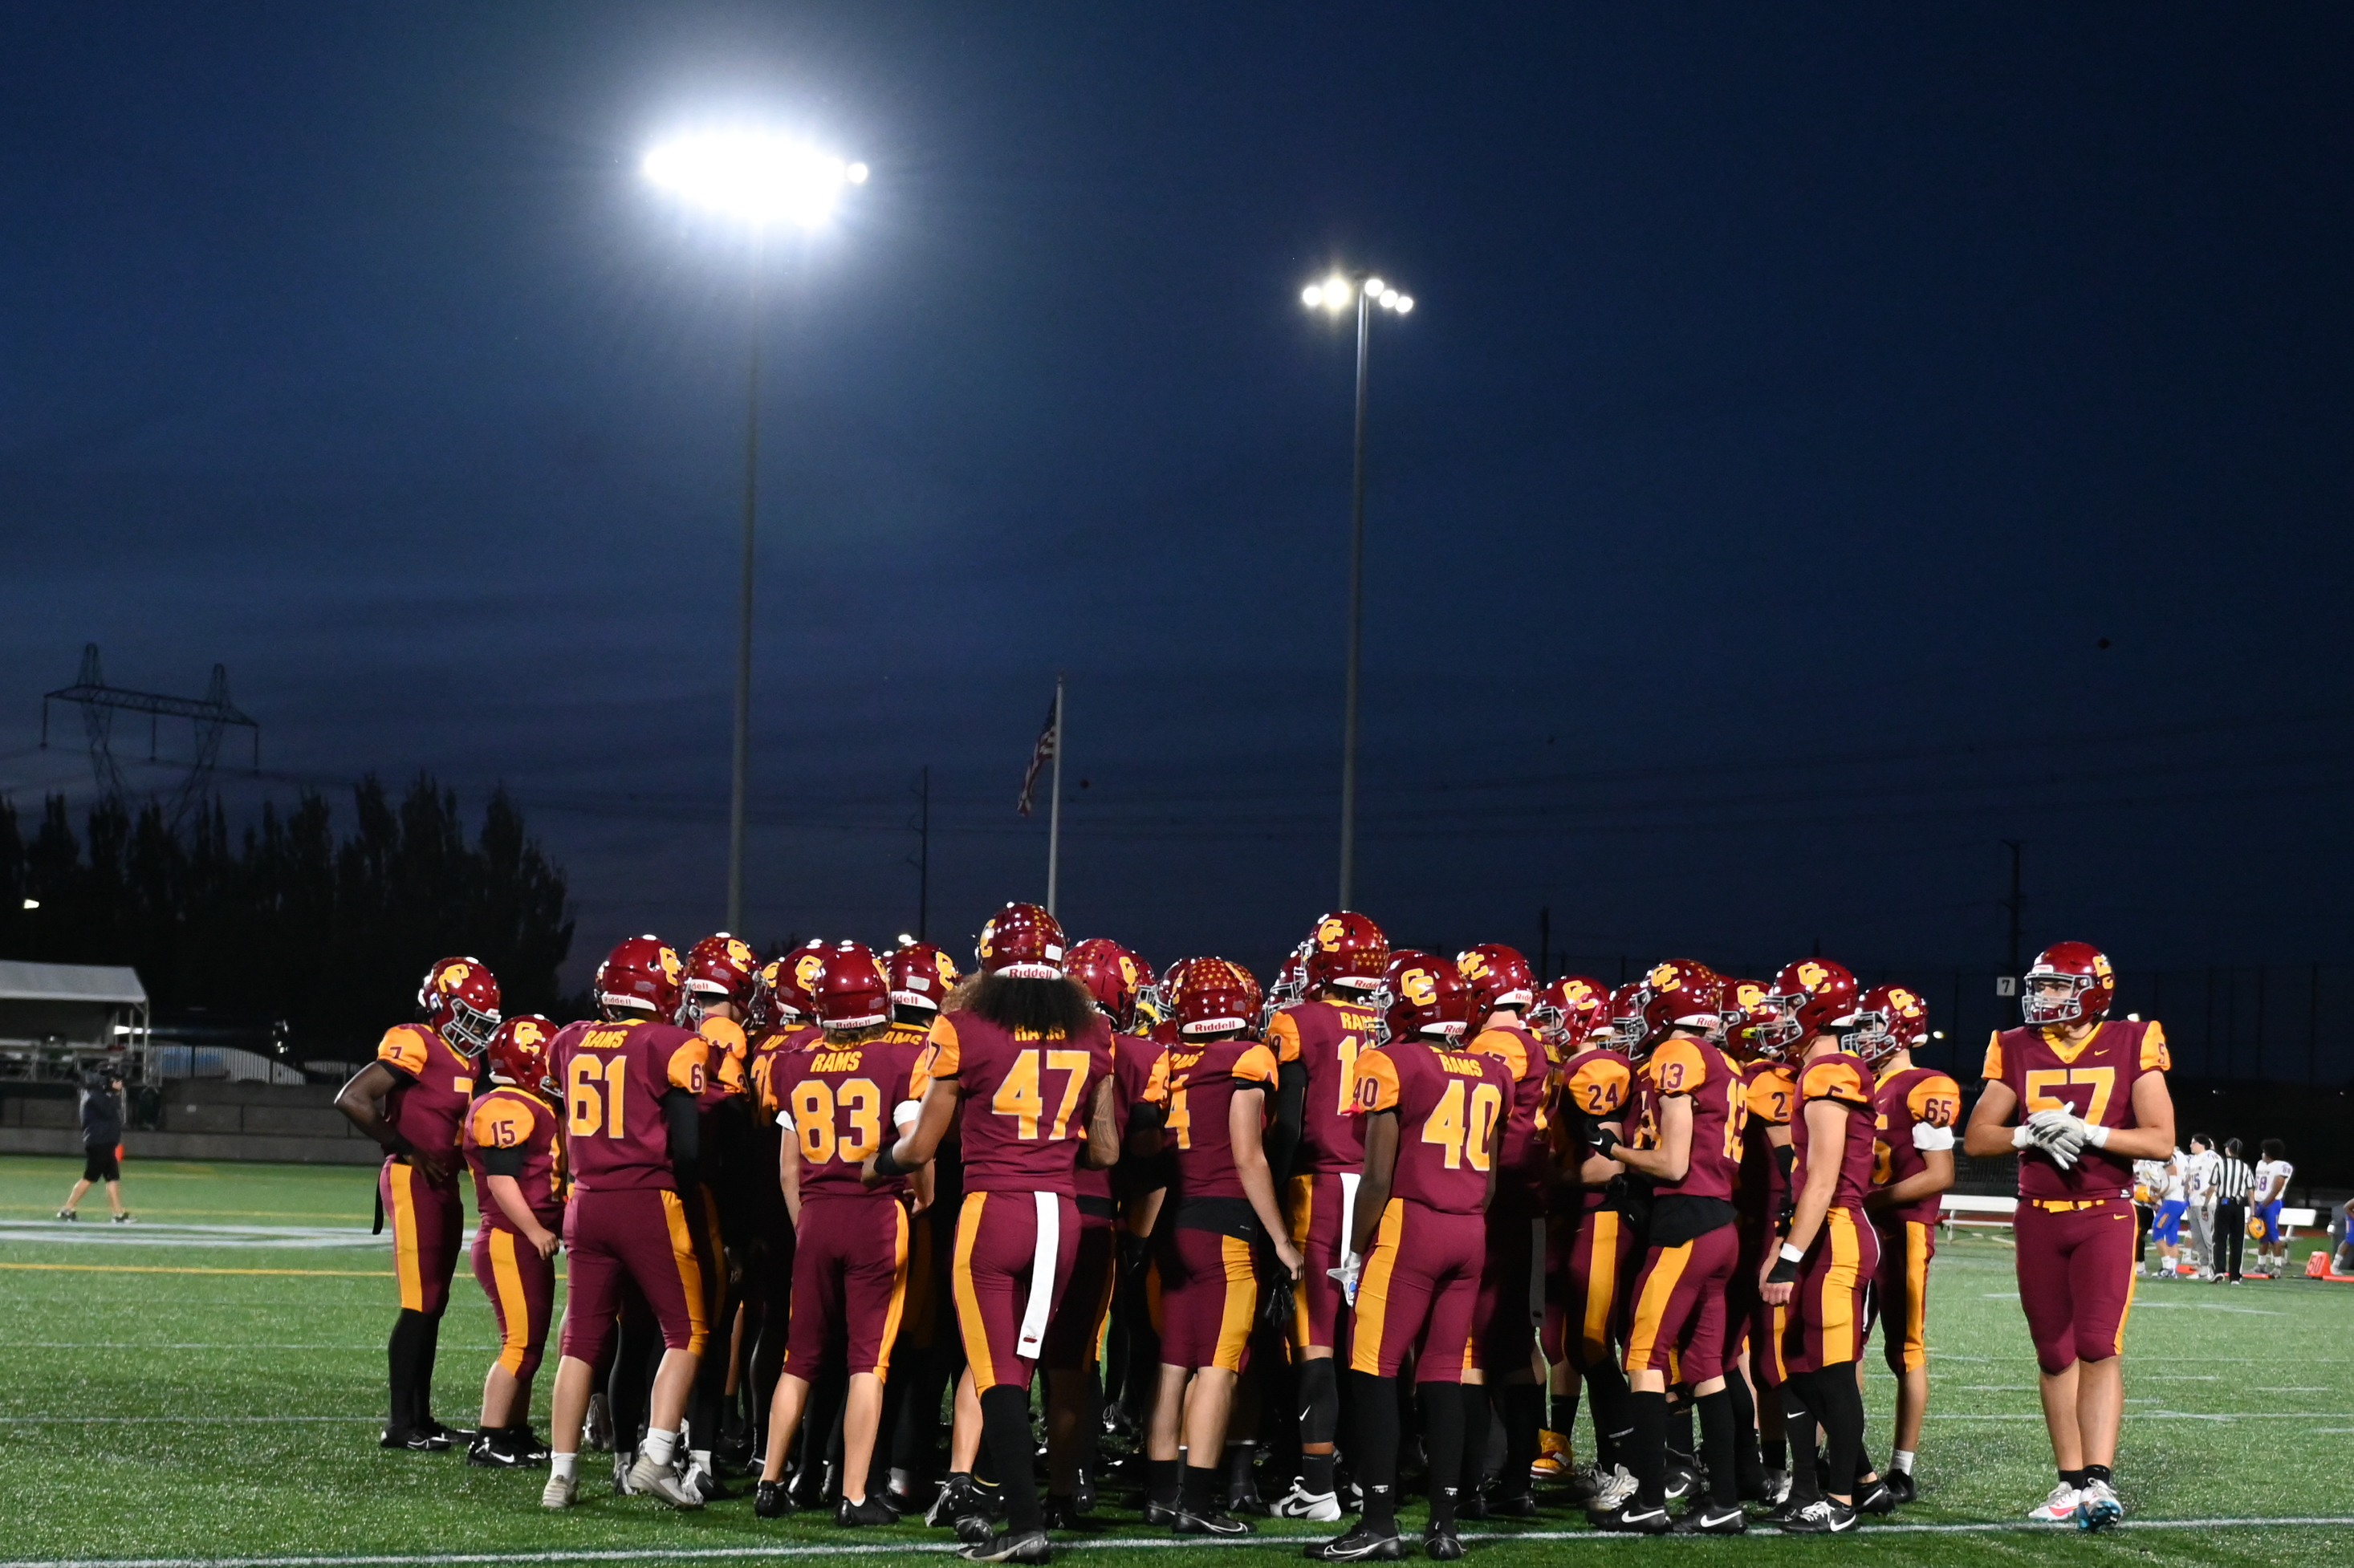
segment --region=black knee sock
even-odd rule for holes
[[[1589,1370],[1585,1378],[1592,1418],[1596,1436],[1596,1461],[1604,1466],[1625,1466],[1632,1472],[1629,1446],[1634,1425],[1629,1390],[1620,1367],[1606,1359]]]
[[[1748,1383],[1737,1372],[1726,1378],[1724,1392],[1732,1411],[1732,1437],[1737,1491],[1755,1491],[1762,1484],[1763,1464],[1756,1427],[1757,1412],[1755,1399]],[[1704,1407],[1701,1413],[1704,1433],[1708,1417]]]
[[[1483,1425],[1488,1412],[1487,1393],[1482,1385],[1423,1383],[1416,1387],[1421,1406],[1430,1521],[1434,1526],[1453,1524],[1467,1472],[1466,1437],[1475,1407]]]
[[[1573,1433],[1580,1403],[1578,1383],[1573,1380],[1569,1393],[1550,1394],[1547,1404],[1546,1428],[1567,1436]]]
[[[1347,1376],[1354,1397],[1355,1421],[1349,1429],[1356,1440],[1351,1453],[1357,1480],[1363,1492],[1363,1524],[1378,1533],[1394,1533],[1398,1458],[1401,1433],[1394,1381],[1352,1371]]]
[[[1670,1417],[1665,1393],[1630,1391],[1628,1397],[1634,1429],[1627,1445],[1631,1456],[1630,1467],[1638,1483],[1638,1501],[1645,1508],[1657,1509],[1665,1507],[1665,1478]]]
[[[1298,1405],[1300,1411],[1299,1440],[1303,1445],[1334,1443],[1339,1427],[1339,1383],[1334,1358],[1320,1357],[1304,1360],[1297,1371]],[[1302,1452],[1301,1477],[1308,1492],[1325,1493],[1333,1491],[1334,1456],[1331,1453],[1314,1454]]]
[[[1739,1499],[1735,1415],[1733,1400],[1728,1391],[1721,1389],[1715,1393],[1696,1397],[1697,1416],[1703,1436],[1710,1504],[1721,1510],[1737,1506]]]
[[[1220,1486],[1220,1472],[1216,1466],[1203,1467],[1189,1463],[1183,1465],[1179,1489],[1179,1502],[1183,1510],[1198,1516],[1210,1512]]]
[[[431,1393],[441,1314],[419,1314],[422,1323],[414,1371],[415,1379],[414,1405],[415,1419],[421,1425],[433,1422]]]
[[[991,1457],[1003,1498],[1007,1531],[1019,1534],[1042,1529],[1043,1514],[1034,1479],[1034,1448],[1030,1425],[1028,1389],[1016,1385],[998,1383],[981,1393],[983,1446]]]
[[[1146,1462],[1146,1496],[1148,1503],[1162,1507],[1173,1507],[1180,1499],[1182,1477],[1182,1465],[1180,1459],[1159,1460],[1148,1458]]]
[[[1808,1374],[1816,1387],[1811,1400],[1826,1435],[1831,1485],[1846,1488],[1853,1497],[1854,1478],[1861,1473],[1865,1417],[1861,1391],[1857,1384],[1852,1364],[1841,1363]]]
[[[1541,1388],[1533,1383],[1503,1385],[1495,1392],[1505,1435],[1505,1445],[1501,1488],[1505,1496],[1520,1497],[1531,1489],[1531,1469],[1540,1452],[1540,1435],[1544,1396]]]
[[[398,1312],[387,1345],[389,1396],[388,1428],[397,1434],[407,1434],[418,1425],[416,1401],[417,1380],[416,1368],[419,1342],[426,1319],[422,1312],[404,1308]]]
[[[1792,1374],[1782,1385],[1781,1392],[1784,1402],[1786,1436],[1790,1452],[1791,1501],[1800,1503],[1816,1500],[1820,1495],[1815,1463],[1817,1420],[1800,1387],[1800,1374]]]

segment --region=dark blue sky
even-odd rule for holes
[[[1571,951],[1772,959],[1821,946],[1857,963],[1990,964],[2002,955],[2007,837],[2028,840],[2029,942],[2087,936],[2126,967],[2336,959],[2352,945],[2344,615],[2354,482],[2353,22],[2317,11],[1676,7],[123,6],[23,4],[0,25],[0,789],[90,789],[78,751],[35,752],[37,700],[97,641],[118,683],[192,692],[224,660],[275,777],[230,785],[232,803],[429,767],[474,805],[504,779],[575,882],[584,959],[627,930],[692,939],[720,920],[748,278],[743,248],[668,209],[636,161],[667,130],[756,111],[873,165],[833,230],[769,256],[751,933],[887,936],[914,921],[910,783],[934,769],[933,932],[961,947],[990,906],[1043,890],[1044,828],[1011,804],[1058,667],[1072,683],[1066,916],[1162,958],[1209,948],[1267,963],[1332,898],[1347,509],[1349,345],[1297,292],[1335,261],[1381,268],[1419,302],[1374,343],[1362,902],[1405,941],[1534,940],[1540,906]]]

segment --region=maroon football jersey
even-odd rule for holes
[[[1935,1069],[1914,1066],[1881,1076],[1874,1089],[1876,1132],[1874,1185],[1890,1186],[1916,1175],[1925,1168],[1925,1156],[1914,1146],[1914,1128],[1922,1122],[1939,1128],[1955,1128],[1960,1114],[1960,1090],[1952,1076]],[[1936,1223],[1942,1207],[1942,1194],[1935,1194],[1884,1211],[1884,1218],[1893,1224],[1907,1222]]]
[[[1509,1024],[1484,1028],[1467,1048],[1474,1054],[1491,1056],[1504,1063],[1514,1085],[1505,1123],[1498,1180],[1499,1199],[1510,1195],[1525,1203],[1540,1200],[1551,1178],[1551,1163],[1545,1138],[1545,1107],[1550,1081],[1550,1061],[1537,1038],[1522,1026]]]
[[[1572,1176],[1585,1159],[1584,1132],[1594,1124],[1619,1121],[1626,1110],[1633,1092],[1634,1070],[1629,1058],[1614,1049],[1596,1047],[1564,1059],[1554,1076],[1554,1102],[1551,1114],[1557,1124],[1575,1135],[1576,1140],[1563,1150]],[[1601,1208],[1606,1200],[1604,1187],[1579,1185],[1578,1203],[1587,1213]]]
[[[1246,1197],[1235,1165],[1230,1133],[1230,1104],[1236,1091],[1251,1087],[1262,1091],[1261,1127],[1272,1117],[1277,1060],[1267,1045],[1246,1038],[1210,1043],[1183,1042],[1164,1051],[1153,1067],[1145,1096],[1148,1102],[1164,1107],[1164,1149],[1173,1156],[1172,1200]]]
[[[472,1174],[478,1212],[493,1228],[512,1232],[514,1228],[490,1192],[483,1155],[491,1150],[518,1150],[523,1167],[516,1179],[525,1202],[544,1229],[559,1230],[562,1217],[562,1151],[554,1108],[535,1093],[502,1084],[474,1101],[465,1122],[465,1153]]]
[[[1124,1142],[1131,1107],[1143,1101],[1164,1048],[1158,1043],[1140,1036],[1115,1033],[1112,1040],[1114,1091],[1113,1112],[1118,1133]],[[1077,1196],[1109,1201],[1113,1195],[1112,1168],[1092,1169],[1081,1161],[1076,1172]]]
[[[1394,1110],[1399,1118],[1398,1145],[1391,1192],[1443,1213],[1477,1213],[1484,1209],[1490,1160],[1490,1143],[1497,1124],[1506,1116],[1515,1086],[1509,1069],[1498,1057],[1455,1049],[1438,1050],[1418,1041],[1402,1040],[1361,1054],[1356,1060],[1359,1115]]]
[[[964,1189],[970,1192],[1051,1192],[1076,1196],[1076,1170],[1087,1132],[1088,1109],[1097,1083],[1113,1071],[1109,1027],[1099,1019],[1077,1040],[1016,1033],[966,1010],[944,1013],[932,1026],[923,1063],[924,1079],[955,1079],[962,1098],[960,1114]]]
[[[866,1158],[897,1138],[893,1113],[911,1097],[910,1079],[923,1047],[888,1037],[854,1045],[837,1046],[821,1040],[813,1049],[784,1054],[772,1073],[771,1085],[781,1106],[779,1121],[798,1140],[801,1157],[800,1185],[803,1196],[856,1196],[870,1193],[895,1195],[907,1190],[907,1178],[897,1176],[873,1189],[862,1184],[859,1169]]]
[[[1746,1118],[1743,1136],[1736,1204],[1752,1222],[1762,1218],[1769,1228],[1777,1223],[1787,1192],[1777,1153],[1769,1135],[1771,1128],[1790,1126],[1797,1092],[1796,1073],[1788,1064],[1769,1058],[1751,1062],[1743,1068]]]
[[[1290,1173],[1359,1173],[1363,1164],[1363,1125],[1353,1114],[1357,1100],[1356,1065],[1363,1051],[1373,1048],[1376,1014],[1372,1008],[1352,1002],[1308,1001],[1282,1009],[1271,1021],[1267,1042],[1279,1064],[1299,1061],[1307,1072],[1301,1130]]]
[[[386,1097],[385,1121],[420,1153],[461,1148],[461,1125],[474,1095],[478,1061],[452,1047],[434,1027],[420,1023],[394,1027],[384,1035],[376,1056],[390,1069],[398,1081]]]
[[[1690,1097],[1692,1124],[1686,1173],[1678,1183],[1655,1183],[1655,1195],[1687,1195],[1729,1201],[1734,1193],[1745,1115],[1744,1088],[1736,1065],[1710,1041],[1672,1037],[1659,1044],[1644,1061],[1637,1081],[1635,1147],[1641,1149],[1659,1148],[1659,1107],[1665,1097]]]
[[[2156,1022],[2105,1022],[2078,1046],[2067,1046],[2059,1028],[2023,1028],[2001,1032],[1991,1038],[1982,1071],[1986,1080],[2003,1082],[2018,1096],[2020,1120],[2040,1109],[2064,1108],[2090,1124],[2123,1128],[2137,1127],[2132,1106],[2133,1085],[2146,1073],[2169,1070],[2170,1059],[2160,1027]],[[2018,1194],[2022,1199],[2080,1200],[2130,1195],[2132,1160],[2087,1145],[2069,1170],[2062,1171],[2041,1149],[2031,1147],[2020,1153]]]
[[[549,1044],[551,1075],[565,1095],[567,1158],[578,1191],[676,1190],[661,1098],[673,1088],[701,1097],[710,1045],[702,1036],[670,1023],[635,1019],[620,1022],[586,1021],[565,1026]]]
[[[1793,1192],[1804,1191],[1810,1159],[1836,1159],[1840,1173],[1830,1202],[1832,1207],[1860,1207],[1872,1184],[1876,1128],[1876,1107],[1872,1086],[1859,1060],[1843,1053],[1805,1064],[1798,1075],[1799,1110],[1790,1119],[1795,1157],[1790,1179]],[[1840,1139],[1835,1150],[1812,1146],[1807,1110],[1817,1101],[1831,1101],[1843,1110]]]
[[[823,1033],[816,1025],[798,1024],[769,1033],[752,1045],[747,1069],[748,1088],[763,1113],[762,1120],[772,1120],[781,1107],[773,1091],[773,1077],[780,1059],[807,1048]]]

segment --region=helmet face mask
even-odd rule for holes
[[[2022,1016],[2030,1025],[2051,1026],[2099,1022],[2105,1018],[2114,997],[2115,973],[2107,958],[2086,943],[2067,941],[2052,945],[2041,952],[2024,978],[2020,988]]]
[[[1755,1035],[1763,1048],[1787,1061],[1797,1061],[1813,1039],[1848,1027],[1857,1006],[1858,986],[1850,970],[1830,959],[1808,958],[1783,967],[1766,1001],[1770,1011],[1766,1021],[1756,1027]]]
[[[429,968],[420,983],[417,1001],[428,1022],[445,1036],[475,1052],[486,1047],[501,1022],[499,986],[491,969],[473,958],[453,957],[440,959]]]

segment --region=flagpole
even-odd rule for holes
[[[1064,675],[1058,672],[1055,703],[1055,739],[1052,761],[1049,855],[1045,906],[1050,916],[1055,914],[1058,890],[1060,816],[1063,798],[1061,781],[1064,749]]]

